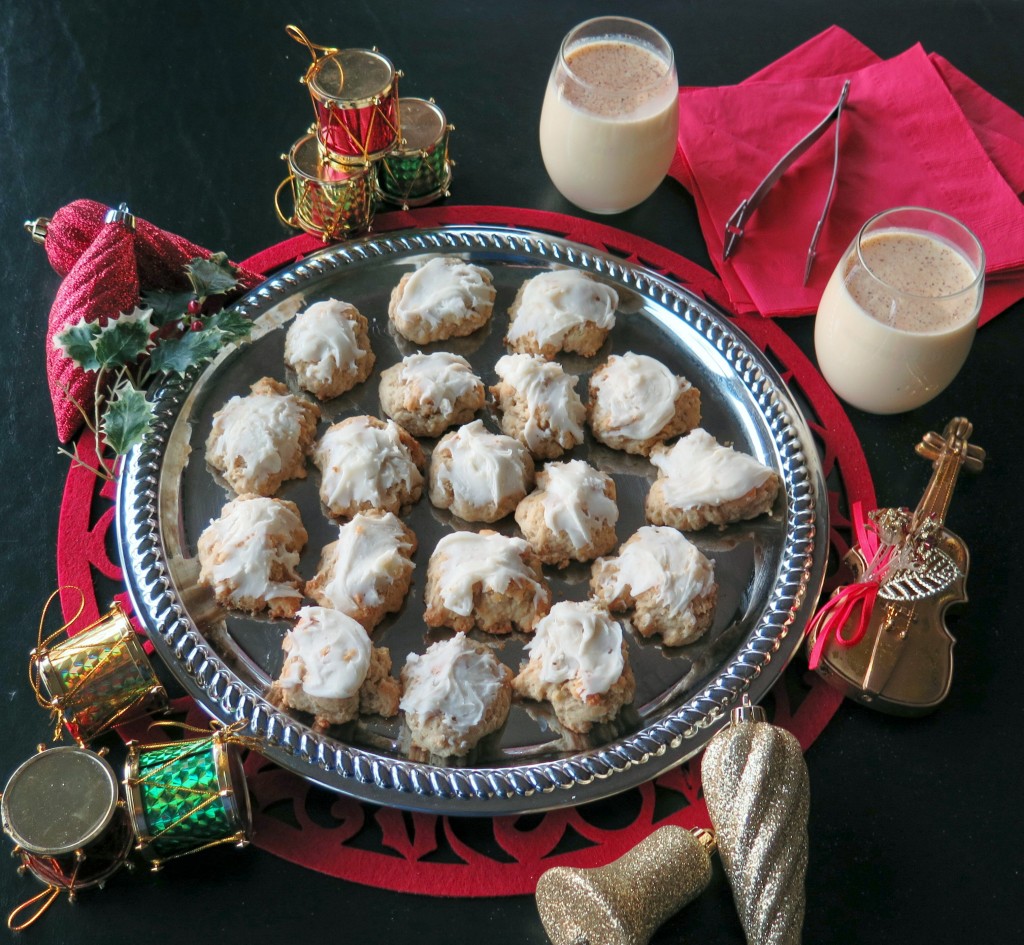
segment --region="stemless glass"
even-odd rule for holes
[[[877,415],[904,412],[926,403],[948,386],[967,358],[976,329],[983,291],[985,258],[981,243],[966,226],[945,213],[918,207],[903,207],[885,211],[867,220],[831,276],[818,307],[814,339],[819,368],[833,390],[849,404]]]
[[[597,214],[619,213],[638,205],[655,190],[667,172],[675,150],[678,126],[678,84],[673,52],[665,37],[646,23],[623,17],[599,17],[577,25],[563,40],[547,86],[540,123],[540,149],[549,176],[562,195],[581,208]]]

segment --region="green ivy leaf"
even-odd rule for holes
[[[219,332],[203,331],[187,331],[179,338],[164,340],[152,353],[150,363],[152,370],[159,373],[176,373],[182,376],[193,366],[211,358],[221,348],[221,338]]]
[[[102,432],[106,442],[116,455],[124,455],[134,446],[140,443],[149,427],[153,416],[153,409],[143,393],[137,389],[128,381],[113,389],[106,402],[102,422]]]
[[[96,354],[94,343],[100,332],[100,326],[96,323],[87,323],[83,321],[69,327],[53,337],[53,346],[67,357],[73,360],[76,365],[85,371],[98,371],[101,366]]]
[[[214,314],[206,320],[206,330],[214,330],[221,333],[224,341],[236,341],[248,338],[252,330],[252,322],[237,311],[230,309],[225,309]]]
[[[189,290],[179,292],[155,290],[143,293],[141,302],[153,310],[153,322],[158,328],[187,317],[187,305],[195,298],[195,294]]]
[[[228,292],[238,284],[237,272],[231,265],[225,253],[215,253],[206,260],[195,258],[186,266],[186,272],[193,286],[196,295],[203,298]]]
[[[148,318],[144,320],[134,320],[123,317],[109,323],[101,329],[94,345],[96,357],[102,367],[106,369],[133,365],[139,357],[147,352],[150,346],[151,325]]]

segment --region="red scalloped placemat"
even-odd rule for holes
[[[251,754],[245,768],[253,800],[256,846],[295,863],[350,881],[392,890],[439,896],[496,896],[532,893],[540,873],[554,865],[596,866],[620,856],[659,826],[669,823],[689,827],[710,825],[700,789],[700,758],[614,798],[542,814],[492,818],[457,818],[405,812],[363,803],[323,790]],[[845,510],[856,500],[873,509],[874,490],[864,453],[843,408],[809,360],[773,321],[742,315],[733,321],[773,360],[802,405],[819,447],[829,487],[830,543],[836,562],[846,551],[849,525]],[[719,306],[727,296],[716,276],[658,245],[606,225],[548,212],[489,206],[446,206],[386,214],[375,221],[377,231],[445,225],[505,225],[552,233],[651,268]],[[70,468],[62,501],[57,546],[59,585],[81,588],[87,599],[78,627],[99,617],[98,591],[122,578],[113,547],[114,489],[78,466]],[[806,669],[802,658],[795,659],[765,702],[773,721],[795,733],[805,751],[836,712],[842,697]],[[243,261],[248,268],[268,273],[323,246],[317,238],[300,234]],[[205,717],[188,699],[179,699],[175,706],[196,724],[205,724]],[[79,607],[78,594],[69,590],[61,599],[66,619]],[[122,734],[151,741],[143,725]],[[93,444],[86,435],[78,446],[87,455]],[[113,595],[130,607],[124,589]]]

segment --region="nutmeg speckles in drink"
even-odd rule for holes
[[[863,310],[882,323],[904,331],[926,333],[947,331],[970,319],[977,307],[977,273],[964,256],[952,246],[929,234],[905,230],[889,230],[869,234],[861,242],[861,256],[870,272],[864,272],[856,255],[852,253],[846,263],[847,287],[853,299]],[[894,288],[901,295],[895,298]]]
[[[654,52],[636,43],[619,40],[607,40],[589,43],[572,49],[566,56],[567,65],[579,83],[566,83],[564,93],[573,104],[592,113],[611,117],[634,114],[643,103],[661,94],[661,83],[669,69],[669,64]]]

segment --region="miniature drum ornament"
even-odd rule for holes
[[[4,831],[16,843],[15,854],[21,858],[23,867],[49,887],[67,891],[72,900],[78,890],[102,885],[106,879],[125,863],[132,845],[132,831],[123,803],[119,802],[117,777],[106,760],[86,748],[75,746],[60,746],[41,751],[20,766],[7,783],[0,806]]]
[[[344,171],[323,162],[315,136],[307,135],[297,141],[287,156],[290,174],[279,186],[274,200],[279,219],[285,224],[322,237],[325,242],[368,230],[372,222],[376,172],[373,165],[351,167]],[[280,192],[290,182],[292,190],[294,212],[291,217],[286,217],[280,207]]]
[[[416,98],[403,98],[400,102],[400,114],[402,138],[398,146],[381,160],[378,175],[378,185],[381,198],[406,208],[427,204],[442,196],[447,196],[451,180],[451,165],[448,152],[449,133],[455,129],[446,120],[442,111],[433,101]]]
[[[398,79],[400,75],[388,59],[375,50],[359,49],[341,49],[316,59],[307,72],[304,80],[310,93],[316,116],[316,132],[328,162],[337,165],[367,164],[390,150],[399,139]]]
[[[238,745],[231,743],[222,731],[206,738],[145,746],[130,742],[125,778],[126,791],[137,842],[136,847],[157,871],[164,862],[214,846],[229,843],[242,847],[249,844],[252,834],[251,808]]]
[[[168,702],[166,691],[159,682],[130,622],[120,605],[116,603],[107,614],[77,634],[52,647],[42,644],[33,651],[34,669],[49,695],[51,707],[76,741],[82,745],[113,726],[150,713],[166,709]]]

